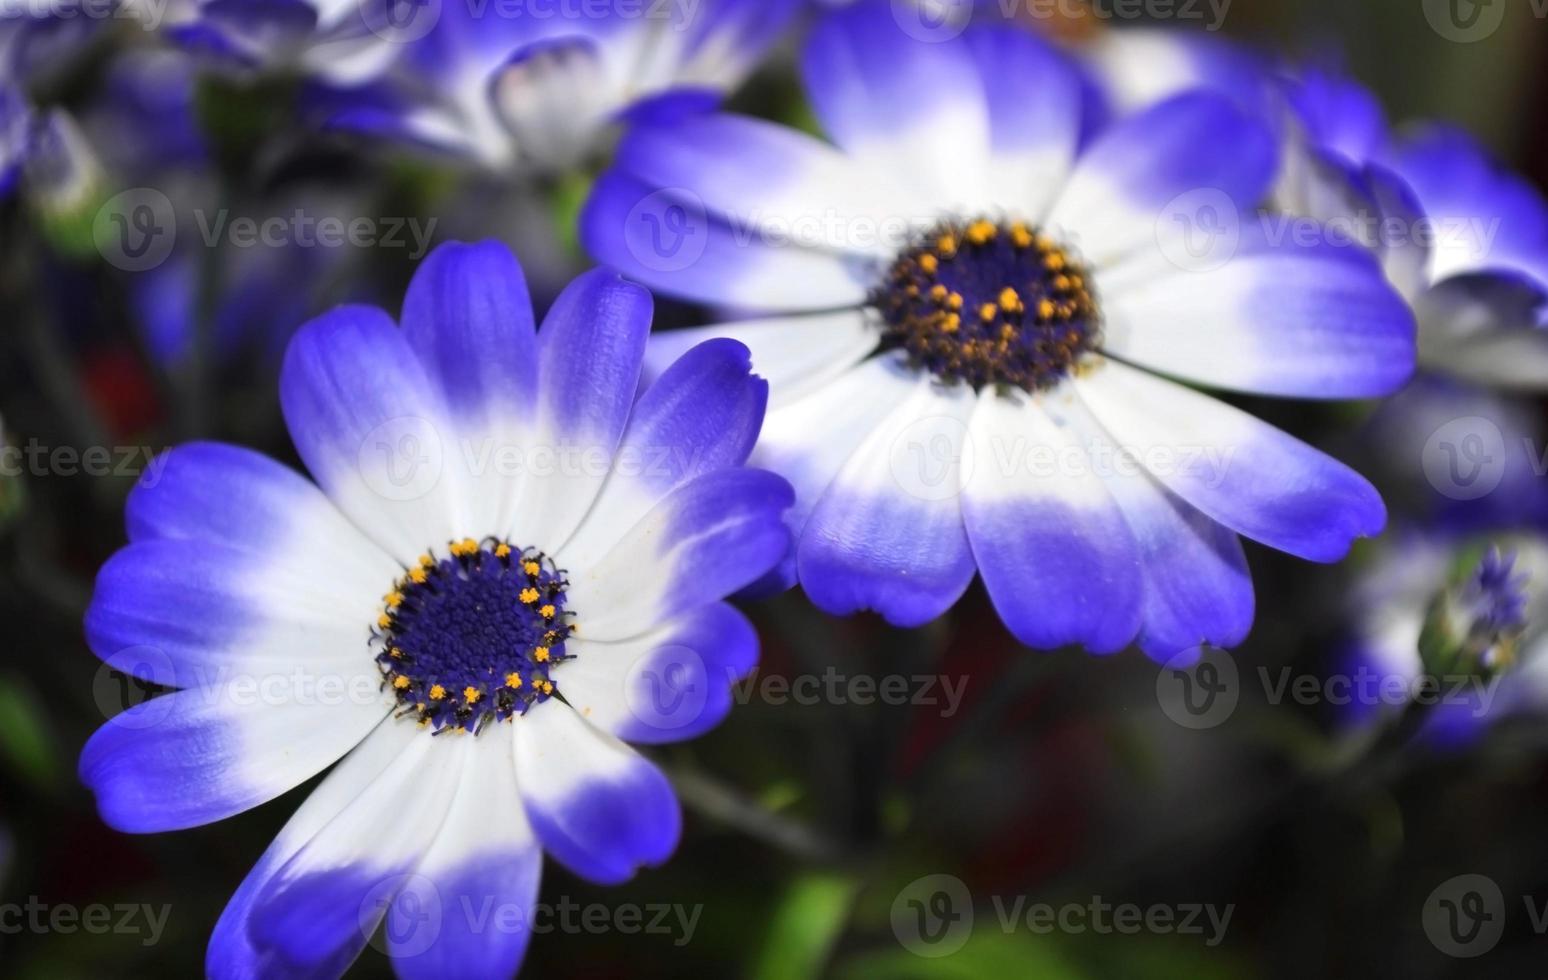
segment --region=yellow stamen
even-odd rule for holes
[[[429,694],[430,699],[434,701],[443,700],[446,696],[446,690],[441,684],[436,684],[431,687]]]
[[[969,242],[975,245],[982,245],[994,239],[997,233],[997,229],[993,223],[985,219],[980,219],[969,226],[965,234]]]

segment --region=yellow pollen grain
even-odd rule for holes
[[[410,571],[408,576],[411,581],[418,584],[424,583],[428,577],[426,572],[423,568],[417,567]]]
[[[534,561],[528,561],[524,563],[523,569],[526,574],[530,576],[535,576],[539,574],[540,570],[540,566],[538,562]]]
[[[955,313],[948,313],[942,319],[940,325],[942,331],[948,333],[956,333],[960,327],[960,316]]]
[[[986,323],[994,320],[998,314],[998,307],[992,303],[983,303],[979,310],[979,316]]]
[[[446,692],[445,687],[439,684],[434,684],[429,691],[429,696],[431,700],[436,701],[443,700],[446,696]]]
[[[938,270],[939,263],[936,256],[929,253],[925,253],[919,257],[918,263],[922,271],[928,275],[934,275]]]
[[[401,675],[397,675],[392,682],[394,689],[403,690],[409,687],[411,682],[407,676]]]
[[[1029,248],[1033,243],[1034,239],[1029,229],[1023,224],[1017,223],[1012,226],[1011,231],[1011,238],[1014,245],[1018,248]]]
[[[539,608],[540,615],[546,619],[554,616],[556,612],[555,606],[551,604],[546,604]]]
[[[948,295],[948,290],[943,284],[936,284],[930,288],[930,296],[932,300],[938,303],[944,302]]]
[[[530,604],[536,602],[539,597],[538,589],[529,587],[522,590],[519,594],[519,600],[525,604]]]
[[[1022,301],[1014,288],[1005,287],[999,295],[998,300],[1000,308],[1011,313],[1020,312],[1023,308]]]
[[[952,292],[947,299],[947,307],[954,311],[959,311],[962,309],[964,300],[960,293]]]
[[[1055,305],[1051,300],[1043,299],[1038,304],[1037,312],[1039,317],[1043,319],[1049,319],[1054,315],[1055,309]]]
[[[539,662],[546,662],[550,656],[550,651],[548,647],[540,646],[534,649],[534,659]]]
[[[466,703],[471,704],[476,703],[480,698],[483,693],[473,686],[464,687],[463,693],[463,697]]]
[[[522,679],[518,673],[514,672],[506,675],[504,680],[507,687],[513,689],[519,689],[523,683]]]
[[[401,605],[404,600],[404,596],[401,592],[396,591],[388,593],[383,599],[389,608],[396,608]]]
[[[496,548],[494,553],[496,557],[502,559],[508,557],[511,553],[511,548],[506,543],[501,543]]]
[[[421,554],[417,560],[419,565],[426,568],[433,566],[435,562],[432,556],[428,554]]]
[[[551,694],[554,688],[553,683],[548,680],[544,680],[539,684],[544,694]]]
[[[965,234],[968,241],[975,245],[982,245],[994,239],[997,233],[997,229],[993,223],[984,219],[980,219],[969,226]]]
[[[391,626],[392,621],[391,616],[384,612],[378,619],[377,621],[379,628],[386,629]]]
[[[1064,268],[1066,263],[1063,255],[1058,252],[1053,252],[1044,259],[1044,265],[1047,270],[1056,272]]]
[[[957,238],[951,233],[941,234],[937,240],[937,250],[945,256],[950,257],[956,253],[958,246]]]

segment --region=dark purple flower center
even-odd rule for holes
[[[405,710],[438,732],[448,727],[479,731],[492,720],[505,720],[556,694],[550,675],[553,665],[568,659],[563,643],[574,631],[573,614],[564,610],[567,582],[549,558],[534,549],[518,549],[492,537],[481,543],[468,538],[451,544],[448,559],[424,554],[384,598],[385,606],[371,637],[384,682]]]
[[[1051,237],[1022,223],[999,223],[981,220],[942,222],[897,257],[871,299],[884,320],[884,346],[904,348],[913,362],[947,381],[964,381],[978,389],[988,385],[1014,385],[1031,392],[1051,385],[1068,375],[1083,355],[1095,347],[1101,319],[1087,269]]]

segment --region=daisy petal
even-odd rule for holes
[[[1129,644],[1140,628],[1143,595],[1137,547],[1120,510],[1092,467],[1075,434],[1059,426],[1039,404],[1024,398],[991,395],[980,398],[970,425],[975,464],[964,489],[963,513],[973,553],[995,608],[1014,635],[1027,645],[1044,649],[1079,643],[1097,653],[1113,652]]]
[[[1205,644],[1228,649],[1240,643],[1250,630],[1254,612],[1254,590],[1241,544],[1235,533],[1202,514],[1158,484],[1133,458],[1120,457],[1101,427],[1079,401],[1061,402],[1059,415],[1080,432],[1094,458],[1105,462],[1097,468],[1132,531],[1144,577],[1142,624],[1137,643],[1148,655],[1163,661],[1187,649]]]
[[[751,352],[753,369],[770,384],[770,407],[790,404],[801,396],[820,389],[855,366],[878,347],[879,333],[861,308],[835,312],[732,322],[710,326],[653,333],[646,351],[646,373],[653,378],[694,346],[712,338],[729,338],[744,344]]]
[[[502,733],[468,739],[467,757],[451,808],[432,845],[389,908],[385,934],[395,973],[405,980],[454,976],[485,977],[513,976],[518,970],[530,938],[542,868],[542,852],[524,814],[517,788],[512,741]]]
[[[580,218],[580,237],[593,258],[661,291],[707,303],[772,312],[822,310],[863,304],[875,273],[874,262],[734,228],[710,214],[689,188],[659,188],[615,169],[598,178]]]
[[[289,468],[254,450],[221,443],[197,442],[182,445],[155,458],[124,504],[129,541],[180,540],[209,543],[240,550],[297,574],[294,556],[302,545],[330,556],[326,588],[335,596],[361,590],[370,595],[400,572],[396,563],[354,527],[313,483]],[[304,585],[309,590],[325,584],[319,581]]]
[[[452,455],[467,472],[469,527],[485,531],[508,527],[521,478],[494,465],[504,450],[528,444],[538,381],[537,343],[530,298],[521,269],[507,247],[493,240],[477,244],[449,243],[430,253],[415,274],[405,298],[402,318],[403,332],[437,388],[455,427]]]
[[[926,374],[915,380],[913,395],[868,436],[825,490],[806,523],[798,545],[798,569],[803,587],[816,606],[837,616],[872,608],[896,626],[918,626],[937,618],[953,605],[971,582],[975,569],[963,521],[959,495],[964,447],[976,398],[968,385],[941,386]]]
[[[690,350],[645,391],[633,410],[612,470],[588,517],[572,539],[559,551],[570,568],[586,567],[599,558],[668,493],[699,474],[742,465],[756,442],[767,399],[768,383],[752,375],[749,350],[735,341],[717,338]]]
[[[626,641],[601,642],[574,637],[566,643],[567,652],[577,657],[556,674],[566,700],[590,723],[628,742],[652,744],[679,741],[695,737],[718,725],[733,705],[732,685],[753,669],[758,657],[758,638],[752,624],[732,606],[718,602],[702,606],[649,633]]]
[[[206,957],[206,973],[214,980],[239,980],[274,975],[282,968],[275,958],[255,948],[249,937],[250,916],[257,896],[291,857],[339,815],[373,781],[393,764],[417,733],[413,727],[384,722],[340,762],[298,808],[229,901],[213,931]]]
[[[752,462],[780,474],[792,483],[796,499],[785,520],[798,541],[812,509],[848,459],[877,426],[913,393],[914,373],[905,366],[901,355],[891,354],[861,362],[825,386],[768,413]],[[767,584],[768,591],[783,590],[796,582],[795,556],[793,551]]]
[[[427,547],[465,534],[460,480],[448,458],[457,451],[446,414],[427,373],[402,332],[380,309],[347,305],[320,316],[299,329],[287,351],[280,379],[281,406],[293,441],[308,470],[341,511],[399,561],[407,565]]]
[[[1275,171],[1276,153],[1272,136],[1263,125],[1218,96],[1194,93],[1175,97],[1107,129],[1080,158],[1051,211],[1046,224],[1077,247],[1085,260],[1099,267],[1147,244],[1154,244],[1169,203],[1188,193],[1220,195],[1222,203],[1245,215],[1265,196]]]
[[[321,671],[341,676],[370,675],[365,632],[380,613],[378,595],[390,586],[395,570],[389,565],[374,587],[333,579],[320,566],[311,570],[295,561],[295,550],[281,556],[240,550],[220,544],[178,540],[151,540],[121,548],[101,569],[86,620],[87,644],[111,667],[159,684],[180,687],[214,686],[241,676],[270,675],[296,671]]]
[[[530,416],[537,384],[537,341],[530,297],[520,265],[505,244],[492,240],[473,244],[451,242],[432,251],[419,266],[405,296],[401,321],[405,337],[424,365],[453,417],[483,429],[508,416]]]
[[[353,685],[336,676],[284,674],[157,696],[114,717],[94,733],[81,754],[80,779],[95,792],[103,821],[124,832],[157,832],[197,826],[223,819],[269,800],[307,780],[355,746],[380,722],[391,706],[371,679]]]
[[[1311,561],[1330,562],[1343,558],[1356,538],[1378,534],[1385,524],[1385,507],[1373,486],[1349,467],[1246,413],[1210,397],[1111,360],[1076,381],[1076,390],[1119,447],[1139,458],[1161,483],[1205,514],[1251,539]]]
[[[277,965],[285,975],[339,975],[359,955],[400,892],[411,881],[414,870],[444,824],[467,757],[469,739],[436,740],[423,733],[411,722],[395,721],[390,724],[416,735],[406,740],[396,761],[286,861],[257,894],[250,915],[249,935],[254,948]]]
[[[631,529],[606,556],[590,566],[571,570],[570,607],[577,611],[584,637],[607,640],[631,638],[678,614],[733,593],[761,577],[786,555],[791,540],[782,515],[792,501],[792,489],[784,480],[766,471],[738,468],[701,475],[670,494]]]
[[[639,867],[661,864],[675,849],[681,832],[681,812],[673,790],[660,770],[622,743],[592,726],[571,709],[551,701],[515,721],[515,751],[518,782],[529,819],[545,849],[575,873],[599,884],[618,884],[630,878]]]
[[[530,447],[532,473],[524,483],[512,533],[513,539],[553,549],[569,537],[593,502],[610,469],[636,393],[646,337],[651,323],[651,297],[645,290],[599,268],[577,278],[559,296],[546,317],[539,335],[539,409],[536,444]]]
[[[1081,134],[1083,98],[1082,82],[1068,58],[1032,33],[1020,27],[972,29],[964,34],[980,73],[991,122],[992,155],[988,167],[994,199],[1013,204],[1019,213],[1034,220],[1043,216],[1074,162]]]
[[[1212,271],[1176,270],[1104,294],[1102,348],[1108,352],[1154,370],[1212,386],[1264,394],[1318,398],[1360,398],[1391,394],[1411,377],[1415,356],[1415,325],[1409,306],[1386,282],[1376,264],[1350,248],[1330,244],[1317,247],[1259,244]]]
[[[745,116],[716,113],[677,121],[671,126],[633,128],[621,143],[615,156],[619,169],[653,187],[688,190],[707,210],[733,227],[771,241],[771,235],[810,248],[890,254],[891,243],[876,235],[865,238],[852,234],[861,223],[880,229],[900,220],[910,199],[904,190],[892,184],[886,173],[867,168],[827,144],[790,127]]]
[[[808,99],[824,130],[850,154],[883,173],[894,173],[914,193],[945,204],[973,207],[988,204],[983,168],[990,146],[990,120],[972,51],[960,39],[920,40],[904,33],[891,4],[865,1],[826,16],[812,29],[800,62]]]

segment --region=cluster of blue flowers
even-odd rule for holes
[[[302,473],[251,450],[209,441],[181,445],[127,500],[128,544],[102,568],[85,624],[90,648],[115,668],[175,690],[110,719],[83,749],[79,769],[110,826],[140,833],[198,826],[251,809],[330,769],[233,896],[209,944],[208,971],[218,977],[342,974],[382,923],[399,976],[508,976],[519,968],[531,931],[478,928],[456,910],[536,902],[544,853],[595,882],[621,882],[675,850],[682,819],[667,777],[628,743],[678,742],[717,725],[758,654],[755,630],[730,602],[796,588],[826,614],[872,612],[905,629],[946,616],[979,578],[1003,627],[1028,647],[1142,652],[1167,664],[1246,640],[1257,604],[1243,541],[1325,564],[1378,535],[1352,603],[1349,657],[1405,678],[1436,666],[1516,677],[1506,711],[1548,703],[1548,640],[1537,617],[1544,509],[1518,396],[1548,386],[1548,204],[1458,128],[1391,129],[1376,98],[1348,79],[1193,35],[1137,28],[1066,46],[991,13],[927,37],[888,0],[806,5],[792,0],[62,0],[0,18],[0,195],[65,256],[106,260],[147,358],[168,376],[270,365]],[[1227,400],[1237,396],[1375,402],[1349,465]],[[1466,473],[1428,474],[1438,420],[1481,420],[1511,459],[1501,492],[1469,495]],[[401,220],[408,243],[452,238],[417,261],[396,317],[374,305],[400,267],[381,211],[445,216],[442,228]],[[776,74],[791,51],[809,112],[799,127],[763,112],[757,73]],[[245,248],[232,216],[290,214],[277,242]],[[691,310],[701,325],[652,331],[653,295]],[[429,935],[394,900],[423,891],[445,911]],[[57,81],[82,65],[99,82],[84,94]],[[1468,467],[1475,431],[1446,443]]]

